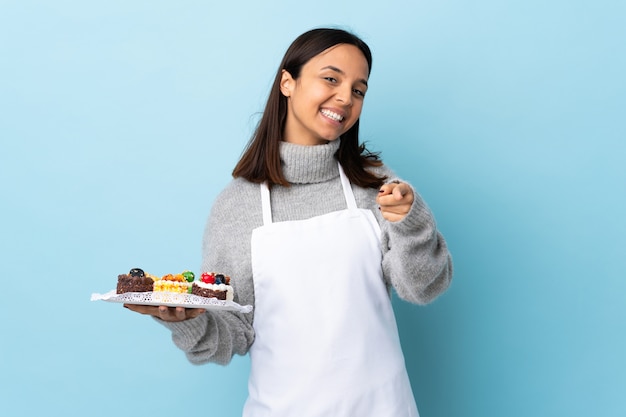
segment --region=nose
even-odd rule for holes
[[[336,100],[339,102],[343,103],[344,105],[351,106],[352,104],[352,87],[350,86],[342,86],[337,89],[336,96]]]

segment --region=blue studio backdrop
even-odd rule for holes
[[[58,1],[1,0],[0,5],[0,249],[3,276],[0,358],[0,408],[5,416],[73,415],[108,416],[239,415],[247,393],[248,357],[235,357],[229,366],[189,364],[160,324],[110,303],[89,301],[91,293],[112,290],[117,274],[137,266],[157,274],[200,268],[202,231],[213,200],[227,182],[262,110],[274,72],[287,46],[299,34],[316,26],[338,26],[356,32],[373,48],[374,64],[362,118],[362,137],[397,173],[415,186],[432,209],[455,259],[455,276],[450,290],[429,306],[413,306],[393,298],[407,364],[421,417],[625,416],[626,412],[626,302],[626,225],[625,28],[626,3],[619,0],[584,1],[434,0],[371,2],[356,1],[296,3],[284,1]]]

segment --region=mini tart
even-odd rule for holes
[[[184,293],[191,293],[191,283],[188,282],[182,274],[178,274],[174,275],[168,274],[157,280],[153,283],[153,291],[156,292]]]

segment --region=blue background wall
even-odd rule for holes
[[[199,268],[201,232],[214,196],[224,185],[257,120],[278,62],[293,37],[316,26],[339,25],[359,33],[374,50],[374,66],[362,121],[362,136],[400,175],[414,184],[430,205],[455,257],[456,273],[452,289],[434,303],[422,308],[394,300],[408,366],[422,417],[503,416],[626,416],[625,255],[626,170],[624,1],[465,1],[312,2],[295,7],[292,2],[122,1],[50,1],[0,1],[0,172],[2,281],[0,367],[0,407],[11,415],[75,415],[170,416],[205,403],[214,411],[200,411],[199,415],[238,416],[246,394],[248,357],[236,357],[230,366],[191,366],[170,341],[166,329],[115,304],[88,301],[91,293],[111,290],[117,274],[137,265],[157,274]]]

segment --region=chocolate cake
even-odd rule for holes
[[[128,274],[124,274],[118,275],[118,279],[116,292],[119,294],[130,292],[148,292],[153,291],[154,280],[152,278],[145,276],[144,271],[138,268],[132,268]]]
[[[220,290],[216,290],[202,287],[195,283],[194,282],[192,289],[192,294],[194,294],[203,297],[212,298],[216,298],[220,300],[226,300],[227,291],[224,289]]]
[[[208,273],[204,272],[201,276],[201,280],[193,282],[191,292],[192,294],[208,298],[215,298],[222,300],[233,301],[233,289],[230,285],[230,277],[224,274]]]

